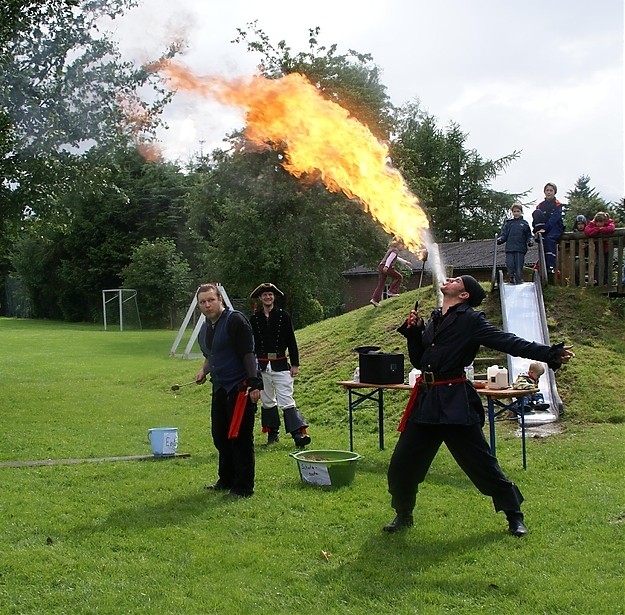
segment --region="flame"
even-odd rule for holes
[[[195,75],[184,65],[169,60],[153,67],[162,73],[173,89],[190,91],[205,97],[212,97],[224,104],[240,107],[246,110],[244,137],[257,146],[281,151],[285,157],[283,165],[288,172],[301,180],[320,179],[329,190],[343,193],[350,198],[358,198],[370,215],[381,224],[386,231],[393,234],[413,253],[425,246],[429,224],[417,198],[409,189],[399,171],[390,165],[388,147],[377,140],[367,127],[354,118],[341,106],[324,98],[317,89],[303,75],[294,73],[278,79],[267,79],[258,75],[248,79],[226,79]]]
[[[163,158],[162,152],[160,146],[157,142],[145,139],[143,135],[145,128],[150,122],[149,114],[141,105],[138,100],[127,96],[118,95],[116,101],[121,113],[125,126],[129,129],[132,140],[139,153],[149,162],[161,162]]]

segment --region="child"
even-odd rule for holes
[[[537,239],[539,235],[542,235],[542,239],[546,263],[548,273],[552,274],[556,273],[555,269],[557,256],[557,243],[564,231],[562,215],[562,205],[555,197],[557,191],[557,187],[553,182],[548,182],[544,187],[544,191],[545,199],[537,205],[536,209],[532,214],[534,235]]]
[[[613,234],[615,230],[615,224],[613,219],[605,212],[599,212],[596,213],[593,219],[587,225],[584,230],[584,234],[589,237],[596,237]],[[599,262],[601,258],[603,262],[603,285],[608,285],[611,266],[609,255],[609,245],[607,241],[603,241],[601,250],[598,249],[598,245],[594,247],[597,255],[597,260],[594,271],[595,285],[598,285],[599,269]]]
[[[505,222],[497,241],[499,245],[506,243],[506,259],[507,277],[510,284],[519,284],[523,282],[522,270],[523,270],[525,256],[527,249],[533,245],[531,231],[529,224],[522,217],[522,206],[519,204],[515,204],[511,207],[512,217]]]
[[[529,364],[527,372],[518,375],[514,383],[512,388],[523,390],[527,389],[538,388],[538,384],[540,377],[545,371],[544,364],[537,362],[533,362]],[[537,411],[545,411],[549,408],[549,404],[545,402],[543,394],[539,392],[528,395],[526,399],[525,414],[531,414]]]

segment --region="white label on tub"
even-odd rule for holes
[[[300,470],[302,478],[307,483],[319,485],[331,485],[331,482],[327,466],[318,464],[309,464],[300,462]]]

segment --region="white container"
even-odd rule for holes
[[[474,381],[474,367],[473,363],[468,366],[464,368],[467,379],[468,380],[472,382]]]
[[[493,365],[487,369],[487,384],[488,388],[493,389],[504,389],[509,386],[508,377],[508,369],[495,365]]]
[[[170,456],[175,455],[178,444],[178,432],[177,428],[152,428],[148,430],[148,436],[151,446],[153,455],[158,456]]]
[[[355,367],[357,368],[354,370],[353,378],[353,382],[359,383],[360,381],[360,371],[359,367]]]
[[[418,368],[413,368],[409,373],[408,378],[408,382],[409,386],[414,387],[414,386],[416,382],[417,378],[421,376],[421,372]]]

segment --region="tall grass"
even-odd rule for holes
[[[552,337],[574,342],[578,357],[558,378],[566,408],[562,434],[528,441],[528,470],[523,472],[519,441],[513,428],[497,427],[497,450],[501,465],[526,495],[525,513],[531,533],[521,541],[506,534],[504,517],[495,514],[489,500],[477,492],[444,449],[437,457],[419,496],[415,529],[402,535],[385,535],[379,528],[392,517],[384,478],[396,436],[394,427],[407,395],[387,395],[387,450],[378,450],[377,414],[372,407],[356,410],[355,449],[363,455],[353,485],[332,491],[302,485],[287,437],[268,450],[258,434],[256,495],[247,501],[229,502],[202,487],[215,479],[216,458],[209,435],[209,387],[192,385],[172,394],[171,384],[193,380],[199,362],[169,358],[168,353],[174,335],[171,331],[105,332],[94,326],[0,319],[0,393],[2,440],[0,462],[150,454],[147,428],[174,425],[180,432],[179,452],[191,452],[191,458],[0,468],[0,614],[24,614],[255,613],[531,613],[622,614],[625,540],[624,413],[619,387],[604,382],[622,376],[623,322],[610,316],[610,304],[596,295],[570,297],[565,288],[551,298]],[[350,377],[357,362],[351,348],[365,343],[403,352],[402,340],[394,331],[415,298],[405,296],[300,330],[302,370],[295,397],[310,422],[314,448],[348,448],[346,396],[336,382]],[[422,304],[434,301],[423,291]]]

